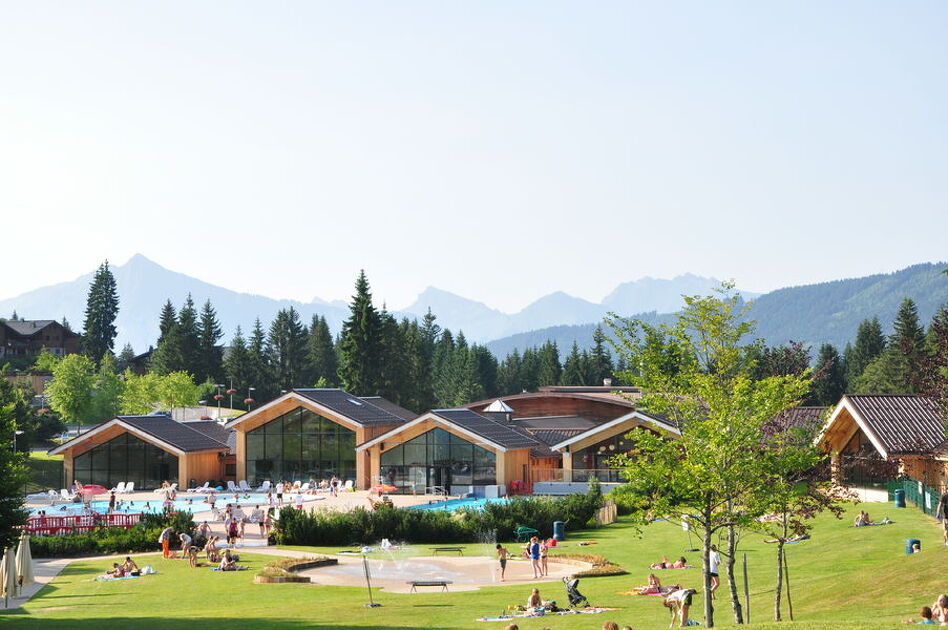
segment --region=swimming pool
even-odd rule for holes
[[[423,505],[410,506],[408,509],[424,510],[430,510],[455,511],[463,508],[481,510],[487,503],[504,503],[508,500],[504,498],[483,498],[479,499],[471,498],[465,498],[463,499],[454,499]]]
[[[163,499],[156,495],[154,500],[146,500],[122,501],[121,506],[114,512],[131,514],[138,513],[160,513],[163,509]],[[233,500],[233,495],[223,495],[219,494],[215,504],[218,509],[224,509],[228,503],[232,504],[236,503],[244,507],[267,506],[267,496],[263,494],[240,495],[237,501]],[[177,511],[188,511],[195,513],[211,511],[210,504],[204,502],[204,495],[189,495],[184,497],[180,495],[173,503],[173,509]],[[82,503],[69,503],[60,505],[40,506],[31,509],[31,515],[35,515],[38,511],[44,510],[48,516],[63,515],[74,515],[83,513],[84,507]],[[92,510],[99,513],[106,513],[108,509],[108,500],[96,500],[89,504]],[[312,499],[307,495],[306,499]]]

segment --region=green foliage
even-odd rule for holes
[[[121,413],[129,415],[143,415],[159,410],[168,410],[177,407],[196,404],[203,388],[199,385],[195,384],[191,375],[185,372],[175,372],[163,375],[151,371],[139,376],[127,370],[124,376],[124,387],[120,401]]]
[[[28,473],[25,463],[25,455],[15,451],[7,445],[12,445],[15,430],[17,430],[16,415],[17,403],[0,400],[0,550],[11,546],[18,537],[20,532],[15,528],[24,524],[26,520],[26,512],[22,510],[23,500],[22,490],[28,479]]]
[[[65,422],[81,425],[90,423],[92,420],[94,387],[96,382],[95,367],[92,361],[84,355],[73,354],[65,356],[53,369],[53,379],[46,387],[45,393],[50,403],[51,408],[57,412]]]
[[[114,340],[117,333],[115,322],[119,309],[119,302],[115,278],[109,268],[107,260],[97,270],[90,285],[85,313],[84,328],[82,339],[82,350],[95,364],[99,363],[104,355],[114,349]]]
[[[218,382],[223,374],[222,362],[223,352],[222,348],[217,345],[223,334],[219,320],[210,300],[206,300],[201,310],[198,328],[198,360],[194,374],[196,381],[201,382],[205,381]]]
[[[70,557],[90,555],[120,554],[153,551],[159,548],[158,538],[162,530],[169,526],[173,527],[175,532],[194,532],[194,523],[190,512],[180,512],[169,516],[144,514],[139,523],[127,530],[122,528],[103,528],[86,532],[53,536],[39,536],[31,538],[31,549],[33,556],[38,558],[57,557]]]
[[[845,392],[846,384],[841,357],[835,347],[830,344],[823,344],[820,348],[817,360],[816,372],[812,383],[809,404],[820,406],[831,406],[836,404]]]
[[[356,284],[356,291],[350,304],[350,316],[343,324],[339,345],[340,355],[339,376],[345,389],[353,394],[361,396],[375,394],[380,390],[381,319],[372,302],[372,295],[364,271],[360,271]]]
[[[297,311],[292,307],[280,310],[271,324],[267,338],[266,349],[268,362],[271,367],[276,387],[288,390],[304,382],[305,363],[307,348],[307,333],[299,318]]]
[[[847,383],[854,384],[869,364],[885,350],[886,342],[878,317],[862,321],[859,325],[855,341],[851,346],[847,345],[844,357]]]
[[[50,352],[44,347],[37,356],[31,368],[31,372],[40,374],[45,373],[51,373],[59,362],[60,361],[60,357]]]
[[[310,326],[307,344],[307,358],[309,365],[309,379],[312,383],[321,380],[329,386],[336,382],[338,377],[338,367],[337,356],[332,337],[326,318],[314,315]]]
[[[578,529],[586,526],[602,503],[602,496],[597,489],[586,494],[576,494],[561,498],[515,497],[504,503],[487,503],[482,510],[463,509],[453,513],[437,510],[423,510],[382,508],[372,511],[360,508],[347,512],[320,510],[309,512],[285,508],[280,513],[276,533],[278,544],[343,546],[353,544],[371,544],[384,538],[413,543],[476,542],[495,539],[502,541],[513,539],[513,531],[519,524],[536,529],[545,537],[552,535],[552,522],[559,520],[564,521],[569,528]]]

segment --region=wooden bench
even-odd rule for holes
[[[412,587],[410,592],[417,592],[417,587],[442,587],[443,592],[448,592],[447,585],[453,583],[452,581],[442,580],[432,580],[428,581],[418,580],[413,581],[407,581],[406,584],[410,584]]]
[[[436,555],[440,552],[457,552],[458,554],[463,556],[463,547],[433,547],[430,548],[434,555]]]

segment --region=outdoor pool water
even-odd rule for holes
[[[145,500],[123,501],[116,513],[160,513],[163,509],[163,500],[159,495],[155,495],[155,500]],[[267,507],[267,498],[265,494],[250,494],[248,498],[241,494],[235,503],[233,495],[218,494],[215,505],[219,509],[223,510],[228,503],[252,508],[257,505]],[[194,513],[211,511],[210,504],[204,502],[204,495],[188,495],[183,497],[179,494],[177,499],[173,503],[173,509],[177,511],[190,511]],[[50,506],[39,506],[31,510],[31,516],[40,510],[44,510],[48,516],[65,515],[78,515],[83,513],[84,507],[82,503],[68,503]],[[108,509],[108,500],[95,500],[89,504],[92,510],[99,513],[106,513]]]
[[[473,498],[465,498],[461,499],[455,499],[424,505],[418,505],[409,507],[408,509],[425,510],[430,510],[455,511],[462,508],[471,508],[479,510],[483,508],[487,503],[505,503],[508,499],[500,498],[483,498],[479,499]]]

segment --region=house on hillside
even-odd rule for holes
[[[834,479],[840,482],[857,482],[867,478],[893,476],[900,473],[939,489],[948,489],[948,440],[944,412],[934,398],[917,395],[859,395],[845,394],[834,409],[815,441],[825,452],[830,454]]]
[[[7,320],[0,323],[0,359],[29,359],[35,357],[45,348],[51,353],[61,357],[70,354],[78,353],[81,336],[65,327],[60,323],[54,320]]]

